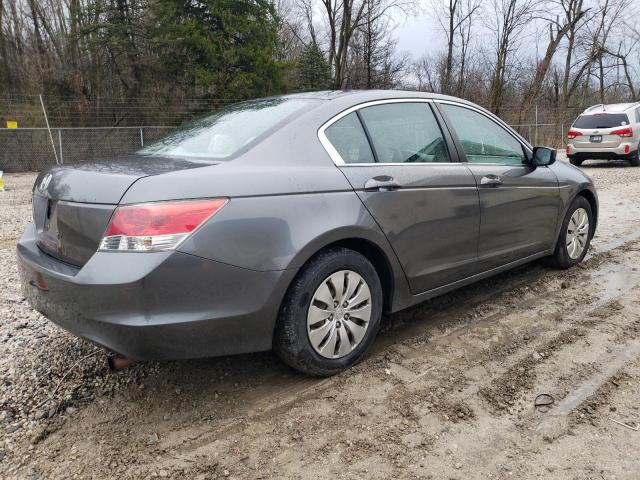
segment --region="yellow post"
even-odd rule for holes
[[[3,184],[3,172],[4,171],[0,170],[0,192],[3,191],[4,191]]]
[[[18,127],[18,122],[16,121],[7,121],[6,124],[6,128],[11,129],[17,129]]]

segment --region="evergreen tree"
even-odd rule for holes
[[[219,100],[230,100],[260,97],[282,92],[283,87],[282,67],[277,60],[278,37],[277,33],[278,21],[273,4],[267,0],[154,0],[154,12],[158,22],[154,38],[162,50],[160,54],[165,67],[183,83],[191,83],[195,88],[196,95],[207,94]]]
[[[297,89],[306,91],[321,90],[329,88],[331,84],[331,78],[330,67],[317,44],[313,42],[303,48],[300,55],[297,66]]]

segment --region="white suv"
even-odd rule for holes
[[[572,164],[578,166],[586,159],[626,159],[633,166],[640,166],[639,150],[640,138],[640,102],[605,105],[601,104],[593,106],[585,110],[575,121],[567,134],[568,141],[566,149],[567,156]]]

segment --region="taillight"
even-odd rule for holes
[[[631,137],[633,136],[633,132],[631,127],[624,127],[626,128],[617,129],[610,132],[611,135],[617,135],[621,137]]]
[[[144,252],[168,250],[174,249],[202,224],[221,209],[229,200],[225,198],[177,201],[171,201],[120,206],[116,208],[98,250],[107,251],[140,251]]]
[[[572,139],[582,135],[582,133],[578,131],[573,130],[569,130],[567,134],[567,138]]]

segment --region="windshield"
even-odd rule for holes
[[[611,128],[621,126],[629,125],[629,120],[626,114],[611,114],[601,113],[603,114],[587,115],[582,115],[577,118],[573,126],[576,128],[588,129],[607,128]]]
[[[225,107],[213,114],[177,129],[168,135],[140,150],[136,153],[143,155],[191,157],[217,159],[224,159],[230,157],[248,145],[255,139],[285,120],[312,102],[307,99],[273,98],[243,102]]]

